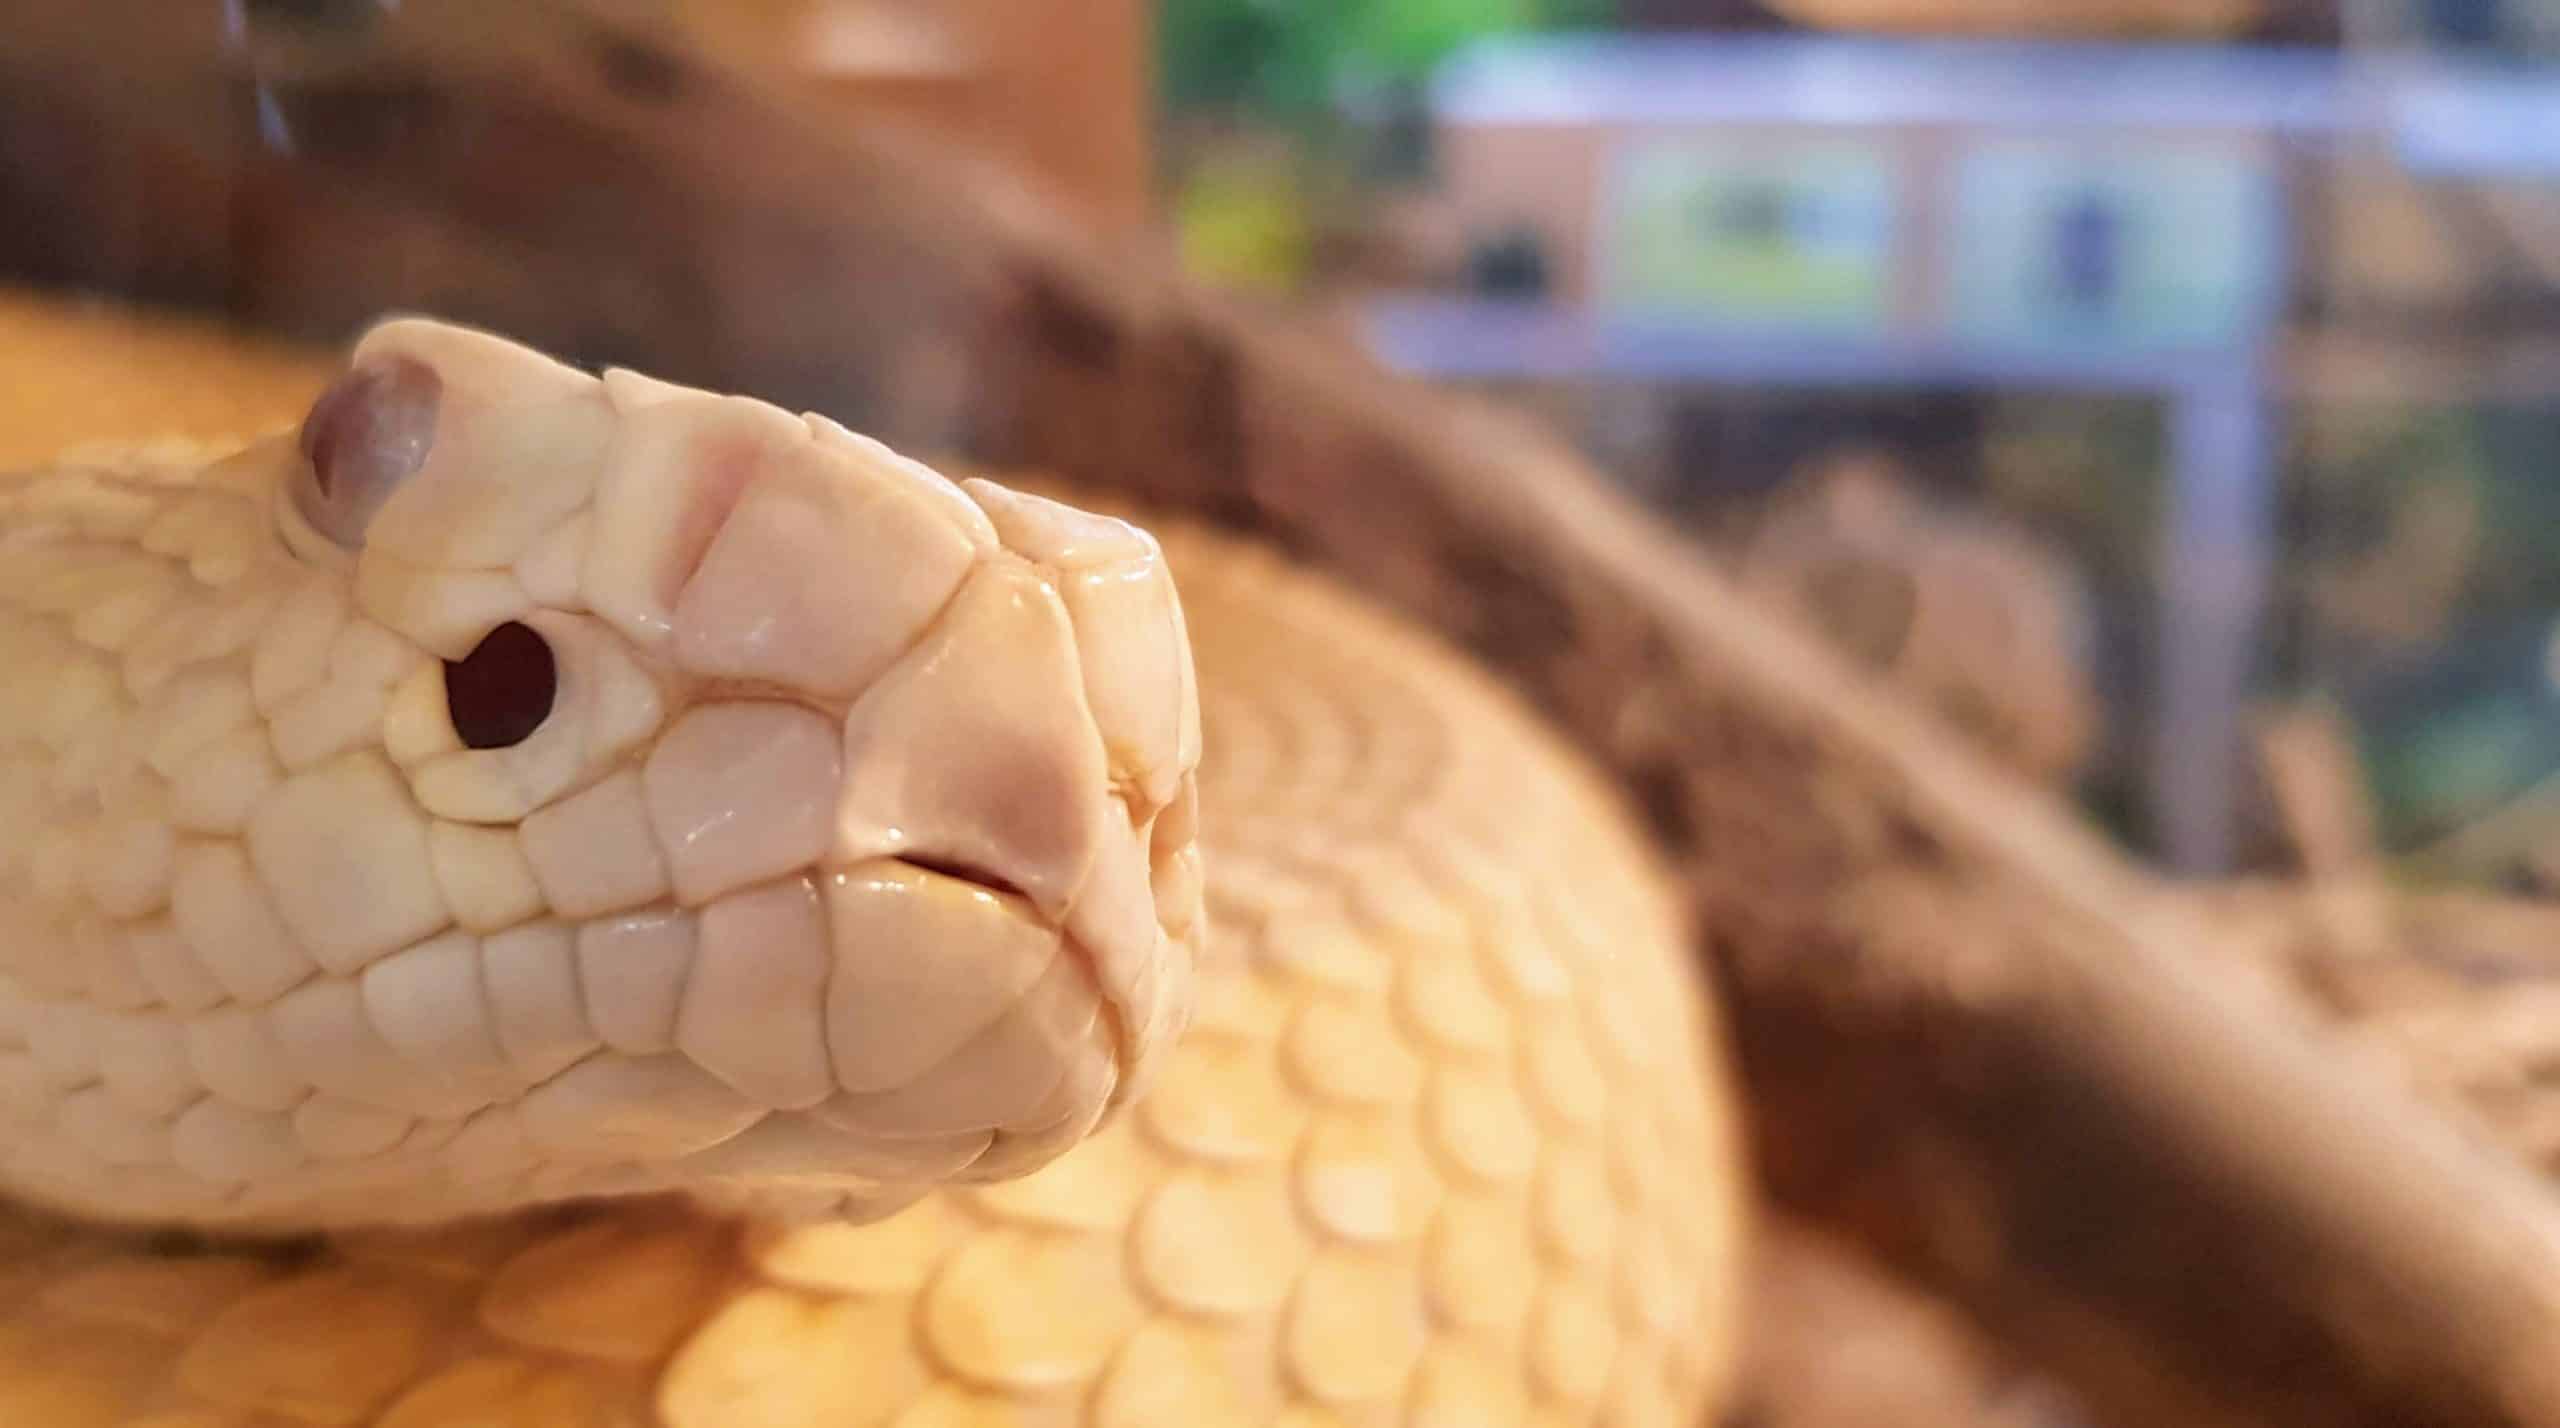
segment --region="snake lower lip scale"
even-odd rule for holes
[[[831,421],[616,370],[589,375],[486,332],[405,318],[367,331],[300,425],[186,468],[141,457],[0,477],[0,982],[0,1423],[730,1428],[826,1423],[1666,1424],[1696,1421],[1730,1377],[1740,1217],[1733,1110],[1669,882],[1596,774],[1454,653],[1247,540],[1105,516],[1043,481],[954,480]],[[128,1232],[171,1223],[214,1232],[220,1252],[174,1255]],[[317,1250],[269,1258],[269,1233],[316,1236]]]

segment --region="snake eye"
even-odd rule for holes
[[[467,748],[486,749],[513,747],[531,736],[549,715],[557,693],[557,670],[553,652],[540,634],[512,620],[493,629],[463,660],[445,664],[446,693],[451,723]]]
[[[335,543],[350,550],[359,545],[374,515],[397,488],[423,464],[433,440],[443,382],[434,369],[415,359],[396,355],[367,363],[342,375],[313,402],[300,431],[299,446],[310,470],[295,490],[296,505],[309,525]]]

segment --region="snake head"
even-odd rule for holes
[[[610,369],[598,377],[481,331],[407,318],[370,329],[303,423],[274,505],[285,545],[368,621],[416,654],[394,671],[381,720],[381,780],[326,789],[271,816],[270,847],[345,848],[360,816],[414,828],[432,878],[385,866],[281,902],[363,974],[380,1037],[465,1091],[464,1127],[427,1170],[457,1185],[542,1197],[673,1189],[883,1211],[938,1183],[1024,1175],[1088,1136],[1142,1090],[1188,1021],[1202,920],[1195,830],[1200,718],[1183,612],[1158,542],[1140,527],[982,480],[955,481],[827,419]],[[416,884],[414,916],[386,912]]]

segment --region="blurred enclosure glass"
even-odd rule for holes
[[[2012,5],[1638,2],[1566,9],[1432,4],[1441,53],[1401,74],[1346,40],[1320,114],[1262,91],[1246,69],[1223,91],[1191,74],[1168,118],[1222,139],[1169,153],[1175,190],[1231,183],[1248,152],[1265,201],[1290,194],[1299,286],[1394,364],[1539,410],[1663,512],[1727,554],[1753,591],[1788,602],[2026,771],[2066,789],[2138,850],[2199,874],[2294,866],[2304,857],[2270,748],[2311,726],[2377,850],[2412,870],[2513,885],[2560,871],[2560,802],[2560,682],[2560,523],[2546,441],[2560,396],[2560,61],[2548,7],[2469,0],[2360,4],[2055,4],[2025,26]],[[1302,73],[1323,23],[1291,30]]]
[[[211,0],[199,6],[18,0],[0,59],[0,279],[215,306],[299,336],[338,337],[372,292],[540,334],[581,360],[634,360],[817,404],[914,446],[970,445],[1007,421],[1005,284],[930,215],[884,211],[825,154],[825,131],[917,136],[927,163],[989,162],[1040,188],[1105,245],[1334,327],[1390,365],[1534,412],[1725,562],[1748,595],[1784,604],[2028,775],[2065,790],[2135,849],[2194,873],[2291,866],[2308,856],[2270,747],[2313,748],[2381,851],[2412,872],[2507,884],[2560,881],[2560,156],[2560,11],[2518,0],[2066,0],[2032,8],[1957,0],[653,0]],[[811,101],[815,137],[779,144],[750,101],[786,92]]]

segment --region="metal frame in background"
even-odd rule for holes
[[[1599,129],[1613,152],[1669,132],[1711,142],[1718,129],[1864,135],[1886,144],[1920,133],[1942,147],[2022,135],[2153,142],[2216,138],[2264,146],[2274,208],[2267,302],[2234,325],[2232,340],[2204,348],[2100,348],[1994,343],[1948,335],[1946,312],[1869,337],[1797,337],[1563,305],[1404,295],[1374,299],[1363,314],[1371,349],[1397,368],[1440,380],[1648,381],[1740,386],[1915,386],[2100,392],[2162,401],[2170,427],[2167,516],[2160,538],[2160,634],[2149,777],[2163,862],[2180,873],[2228,872],[2238,853],[2251,669],[2261,638],[2272,566],[2281,345],[2293,225],[2282,178],[2288,153],[2361,146],[2429,174],[2560,170],[2538,118],[2560,115],[2560,83],[2428,58],[2212,46],[2115,46],[1755,35],[1632,39],[1592,36],[1487,43],[1454,59],[1435,86],[1436,123]],[[1588,198],[1605,233],[1613,183],[1606,164]],[[1896,254],[1938,251],[1935,239],[1897,231]],[[1934,205],[1905,203],[1901,211],[1944,220]]]

